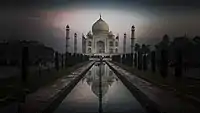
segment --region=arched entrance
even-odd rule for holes
[[[105,53],[105,43],[102,41],[98,41],[97,44],[97,53]]]

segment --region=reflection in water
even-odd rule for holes
[[[93,67],[95,68],[90,71],[86,75],[82,80],[82,81],[86,81],[89,86],[90,86],[93,93],[98,97],[99,95],[99,88],[100,84],[99,86],[100,72],[101,74],[101,82],[102,96],[103,96],[107,93],[109,88],[116,79],[117,78],[112,75],[114,74],[103,62],[103,65],[98,65],[100,66],[96,65]]]
[[[106,64],[100,65],[96,64],[90,69],[84,77],[76,86],[71,92],[63,101],[60,105],[55,112],[56,113],[96,113],[100,112],[99,108],[101,107],[103,113],[144,113],[144,111],[141,106],[128,90],[123,84],[117,77],[112,70],[110,70],[108,66]],[[101,93],[102,95],[99,94]]]

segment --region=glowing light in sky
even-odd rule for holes
[[[94,10],[88,9],[84,9],[80,10],[58,10],[57,13],[55,10],[54,14],[56,13],[56,15],[50,16],[49,20],[50,19],[51,20],[53,27],[59,28],[63,33],[64,35],[66,25],[69,24],[71,31],[70,35],[73,39],[73,34],[74,32],[78,33],[78,37],[80,40],[82,33],[86,35],[88,32],[92,30],[92,26],[99,18],[101,12],[102,18],[109,26],[109,30],[113,32],[114,36],[115,35],[119,34],[121,43],[122,41],[124,32],[125,33],[127,33],[127,37],[129,38],[131,33],[131,27],[133,24],[136,28],[136,37],[140,37],[140,34],[141,36],[143,32],[142,27],[147,24],[148,24],[149,19],[144,17],[145,16],[141,14],[143,13],[138,13],[135,11],[130,12],[126,12],[122,10],[109,10],[103,9],[105,10],[99,9],[92,9]],[[128,40],[127,47],[128,47],[130,41]],[[77,43],[81,43],[80,41]],[[73,41],[73,40],[74,39],[70,40]]]
[[[11,35],[15,35],[15,37],[31,40],[37,40],[42,42],[49,46],[53,47],[60,51],[64,51],[65,45],[65,28],[68,23],[71,29],[70,37],[73,43],[73,35],[75,32],[78,33],[78,39],[82,38],[81,37],[82,33],[86,35],[91,29],[94,22],[99,19],[99,14],[101,13],[103,18],[109,26],[110,31],[115,35],[119,34],[120,42],[119,46],[122,46],[123,33],[127,32],[127,38],[129,39],[132,25],[134,25],[136,29],[135,34],[136,41],[142,43],[155,44],[160,40],[165,33],[172,37],[180,36],[186,33],[190,35],[200,35],[199,30],[200,22],[198,21],[200,18],[199,14],[200,10],[195,8],[191,8],[179,6],[173,6],[161,4],[159,5],[148,5],[142,4],[135,2],[134,3],[130,0],[103,0],[101,1],[97,0],[93,2],[93,0],[68,1],[64,2],[65,3],[49,2],[39,2],[32,6],[32,2],[29,3],[30,7],[23,6],[18,9],[11,7],[11,9],[7,10],[6,7],[1,10],[0,11],[2,15],[0,23],[1,25],[1,31],[0,36],[6,39],[12,38]],[[129,46],[130,40],[128,40],[127,43],[127,49]],[[80,40],[77,41],[80,43]]]
[[[55,27],[61,27],[62,25],[62,29],[68,23],[73,31],[86,34],[89,30],[90,31],[92,26],[95,21],[99,19],[99,14],[101,13],[103,20],[105,20],[109,26],[110,31],[111,31],[115,34],[119,33],[120,34],[126,33],[124,32],[130,33],[130,29],[132,25],[136,26],[137,32],[137,36],[138,36],[142,33],[140,29],[144,24],[148,22],[148,19],[146,18],[142,15],[136,12],[128,12],[113,10],[99,10],[101,9],[88,10],[84,9],[86,10],[74,10],[69,12],[67,11],[62,11],[54,18],[54,22],[53,22]]]

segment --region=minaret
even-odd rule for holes
[[[77,53],[77,33],[74,33],[74,53]]]
[[[86,39],[83,33],[82,36],[82,52],[83,54],[86,53]]]
[[[126,54],[126,33],[124,33],[124,37],[123,46],[123,53]]]
[[[69,45],[69,39],[70,39],[69,35],[70,29],[68,24],[66,27],[66,48],[65,49],[67,50],[65,50],[67,54],[69,51],[68,49]]]
[[[131,53],[134,53],[134,46],[135,34],[135,28],[136,27],[132,26],[131,31]]]

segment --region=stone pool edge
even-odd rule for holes
[[[141,105],[146,111],[148,113],[163,113],[160,111],[162,111],[158,105],[150,99],[149,99],[147,95],[146,95],[135,86],[122,75],[113,67],[107,62],[106,63],[109,67],[116,75],[129,90],[136,98]]]
[[[87,64],[83,65],[84,66],[77,68],[74,72],[73,70],[71,74],[72,74],[82,68],[86,68],[84,69],[82,69],[80,73],[73,78],[70,78],[69,77],[70,81],[67,85],[60,89],[59,90],[53,97],[47,97],[47,99],[43,99],[37,98],[37,92],[36,92],[35,96],[32,96],[31,100],[30,98],[30,103],[27,103],[26,106],[22,107],[22,109],[20,111],[23,113],[53,113],[54,111],[59,105],[62,101],[71,91],[82,78],[94,64],[96,62],[92,61]],[[55,93],[58,89],[54,89]],[[52,90],[50,89],[49,93],[51,93]],[[47,88],[47,94],[48,92],[48,86]],[[66,76],[68,76],[67,74]],[[39,93],[40,93],[39,91],[38,92]],[[56,85],[56,82],[55,83]],[[41,94],[38,94],[39,95]]]

